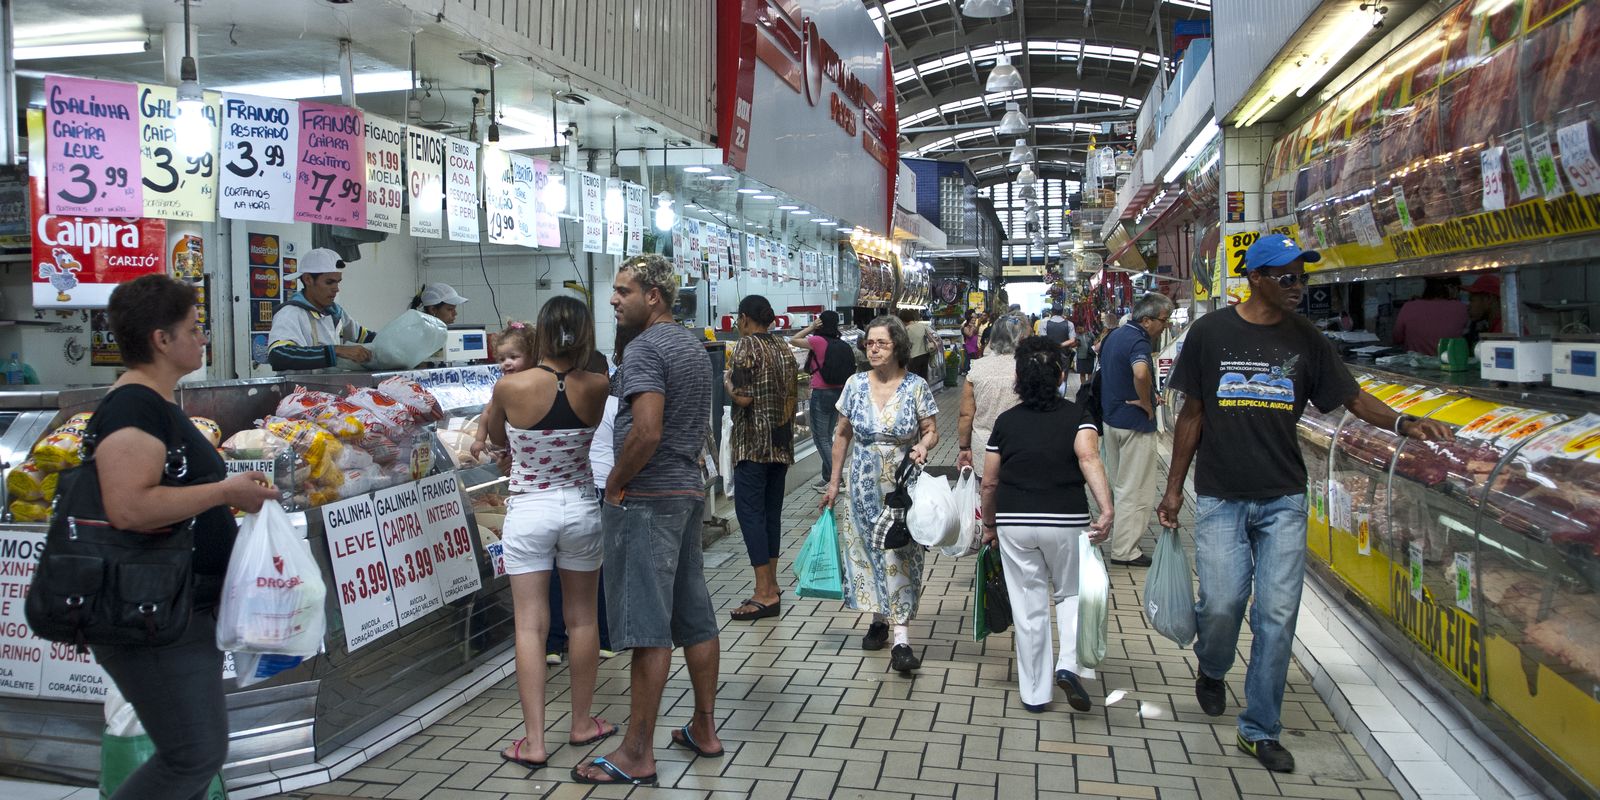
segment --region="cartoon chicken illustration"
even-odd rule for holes
[[[39,263],[38,268],[38,277],[47,280],[58,291],[57,301],[62,302],[69,302],[72,298],[67,292],[77,287],[79,283],[75,273],[82,271],[82,266],[70,253],[59,247],[53,249],[52,254],[55,263]]]

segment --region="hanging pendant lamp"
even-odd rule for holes
[[[980,18],[990,18],[1006,16],[1012,13],[1014,9],[1012,0],[965,0],[962,9],[962,14],[969,17]]]
[[[990,73],[985,84],[985,91],[989,93],[1021,90],[1024,86],[1020,72],[1012,64],[1009,55],[1000,55],[997,60],[997,64]]]
[[[1033,185],[1037,180],[1037,176],[1029,164],[1024,164],[1019,172],[1016,180],[1018,184],[1025,187]]]
[[[1019,135],[1028,132],[1028,122],[1021,112],[1019,104],[1014,102],[1006,103],[1006,110],[995,132],[1003,135]]]
[[[1013,165],[1017,165],[1031,160],[1032,156],[1030,149],[1027,146],[1026,139],[1020,139],[1015,140],[1015,145],[1010,152],[1008,164]]]

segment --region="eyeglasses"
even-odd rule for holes
[[[1297,285],[1303,285],[1307,283],[1309,279],[1309,275],[1305,273],[1291,273],[1274,276],[1265,276],[1276,281],[1281,288],[1290,288]]]
[[[864,348],[868,350],[878,350],[891,349],[893,345],[892,341],[876,340],[869,340],[864,343]]]

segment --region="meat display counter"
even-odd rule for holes
[[[1347,589],[1401,653],[1565,794],[1596,795],[1600,780],[1600,624],[1600,419],[1592,402],[1563,392],[1512,392],[1483,387],[1468,389],[1419,381],[1416,376],[1353,368],[1363,387],[1397,411],[1447,422],[1458,431],[1453,442],[1426,442],[1402,438],[1340,412],[1324,416],[1309,408],[1298,429],[1311,483],[1308,545],[1313,570]]]
[[[224,774],[231,787],[252,786],[323,768],[315,762],[348,755],[351,743],[418,722],[402,712],[508,652],[512,637],[510,589],[493,556],[503,515],[505,482],[494,465],[476,465],[463,454],[471,436],[462,427],[479,412],[499,374],[498,367],[480,366],[379,374],[322,374],[181,385],[176,398],[187,413],[217,421],[224,438],[254,427],[299,386],[341,395],[399,374],[425,387],[439,403],[443,417],[424,425],[405,461],[411,474],[379,473],[374,482],[318,506],[295,505],[296,492],[276,470],[291,518],[302,530],[328,589],[325,652],[261,682],[242,688],[226,666],[231,743]],[[0,760],[0,775],[92,786],[98,773],[103,700],[110,683],[90,659],[29,635],[20,609],[46,525],[9,522],[0,526]],[[26,458],[35,441],[76,413],[91,410],[107,389],[0,393],[0,456],[13,469]],[[346,592],[350,569],[365,564],[386,591]],[[405,512],[417,514],[417,529],[384,522]],[[342,543],[359,540],[368,551],[364,563]],[[417,531],[407,539],[394,533],[404,528]],[[365,511],[333,513],[358,505]],[[405,497],[420,503],[407,509]]]

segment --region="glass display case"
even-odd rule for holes
[[[1344,412],[1328,417],[1309,410],[1298,428],[1311,479],[1311,520],[1307,538],[1314,568],[1351,590],[1382,623],[1381,627],[1418,668],[1532,763],[1551,765],[1545,776],[1564,793],[1595,794],[1600,774],[1600,652],[1600,415],[1582,413],[1582,400],[1557,392],[1527,394],[1446,387],[1406,376],[1374,373],[1357,375],[1364,388],[1396,410],[1449,423],[1457,432],[1452,442],[1422,442],[1373,427]]]

